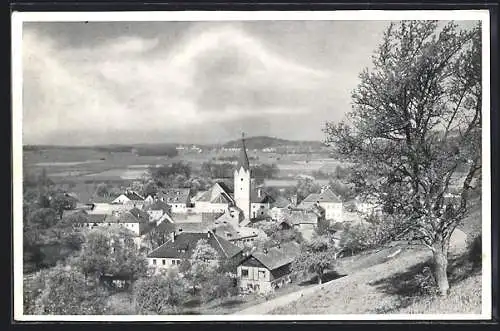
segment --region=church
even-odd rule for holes
[[[215,213],[219,212],[224,213],[229,212],[230,215],[239,214],[237,225],[246,225],[253,219],[264,218],[268,216],[274,201],[272,197],[266,194],[261,187],[253,187],[251,169],[244,138],[244,135],[241,140],[241,145],[239,150],[239,154],[233,174],[233,190],[222,182],[217,182],[207,191],[200,192],[190,200],[194,206],[193,211],[196,213]]]

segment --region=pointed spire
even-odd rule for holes
[[[245,170],[249,170],[250,169],[248,157],[246,152],[245,141],[244,136],[245,138],[243,131],[242,133],[242,143],[240,153],[237,164],[237,169],[239,170],[242,166]]]

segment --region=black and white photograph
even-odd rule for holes
[[[178,321],[297,320],[454,320],[491,318],[491,248],[489,11],[449,11],[211,12],[14,12],[12,18],[13,99],[14,253],[14,319],[21,321]]]

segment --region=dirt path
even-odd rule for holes
[[[325,284],[311,286],[291,293],[286,294],[265,302],[255,305],[243,310],[239,311],[233,314],[240,315],[254,315],[265,314],[280,306],[286,305],[295,301],[318,290],[319,287],[323,286],[328,283],[323,283]]]

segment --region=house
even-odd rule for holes
[[[280,219],[281,219],[282,214],[287,210],[292,207],[292,205],[291,201],[281,196],[278,196],[272,204],[271,210],[269,211],[269,215],[272,219],[276,221]]]
[[[114,225],[118,225],[129,229],[137,238],[151,230],[154,225],[149,221],[149,215],[145,212],[135,207],[119,215],[103,214],[90,214],[85,211],[81,211],[81,217],[74,217],[75,222],[75,226],[78,226],[92,229],[96,227],[108,227]]]
[[[212,232],[218,235],[232,243],[241,247],[252,247],[256,240],[262,239],[267,237],[264,231],[260,229],[236,225],[234,223],[226,221],[223,216],[215,221],[211,228]]]
[[[171,237],[167,242],[157,248],[147,255],[147,259],[150,266],[158,270],[173,268],[178,267],[182,261],[190,260],[194,250],[199,240],[205,239],[211,247],[215,249],[221,260],[225,260],[229,259],[234,260],[237,264],[242,258],[242,249],[210,231],[205,232],[191,233],[183,232],[179,233],[175,232],[171,232]]]
[[[235,204],[235,202],[231,195],[234,193],[230,189],[225,183],[221,182],[216,182],[210,189],[206,191],[200,192],[192,199],[194,206],[194,211],[198,213],[209,212],[225,212],[228,208],[230,206]]]
[[[165,219],[169,219],[172,223],[173,221],[171,218],[171,206],[162,201],[157,200],[151,204],[148,204],[143,207],[144,211],[147,212],[152,222],[153,221],[154,221],[158,224],[165,220]]]
[[[237,276],[240,293],[269,293],[291,281],[291,265],[295,259],[300,253],[300,245],[294,242],[290,242],[261,252],[257,251],[249,254],[237,267]]]
[[[272,203],[274,202],[274,198],[269,195],[263,191],[262,187],[257,187],[255,190],[251,190],[250,196],[251,214],[251,219],[256,219],[268,217],[270,212]]]
[[[340,198],[328,188],[322,188],[320,193],[312,193],[302,200],[296,208],[305,210],[313,208],[316,204],[322,207],[325,211],[325,216],[327,220],[343,221],[342,220],[343,204]]]
[[[136,192],[134,191],[126,191],[125,193],[121,194],[117,197],[111,201],[111,204],[131,205],[135,207],[139,207],[143,205],[144,203],[144,198]]]
[[[171,206],[171,211],[174,213],[186,213],[191,206],[190,195],[190,188],[170,188],[168,189],[163,189],[158,192],[156,196],[160,200],[166,203]]]

